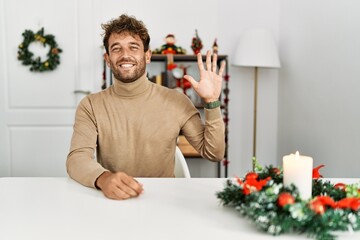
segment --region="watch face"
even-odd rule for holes
[[[172,73],[174,77],[174,78],[179,79],[183,78],[184,73],[183,70],[184,69],[178,68],[174,68],[172,71]]]

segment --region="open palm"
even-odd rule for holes
[[[215,53],[211,62],[211,52],[207,50],[206,59],[206,70],[203,63],[201,53],[197,54],[197,60],[200,76],[200,80],[196,81],[191,75],[186,75],[183,77],[191,83],[193,88],[200,97],[207,103],[212,102],[218,100],[221,93],[222,87],[222,75],[225,69],[225,61],[222,62],[218,73],[217,72],[217,56]]]

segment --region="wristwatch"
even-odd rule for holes
[[[206,109],[213,109],[218,107],[222,104],[221,103],[218,99],[217,101],[209,102],[210,103],[205,103],[204,106]]]

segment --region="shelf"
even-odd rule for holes
[[[195,55],[190,55],[174,54],[173,57],[174,62],[184,62],[189,61],[194,62],[192,61],[197,61],[197,56]],[[167,55],[161,54],[153,54],[151,58],[151,61],[166,61],[167,59]],[[218,61],[226,60],[227,59],[227,55],[218,55]],[[202,55],[202,59],[204,60],[206,59],[206,55]]]

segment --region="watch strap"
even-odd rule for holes
[[[213,109],[218,107],[222,104],[221,103],[218,99],[217,101],[209,102],[210,103],[205,103],[204,106],[206,109]]]

